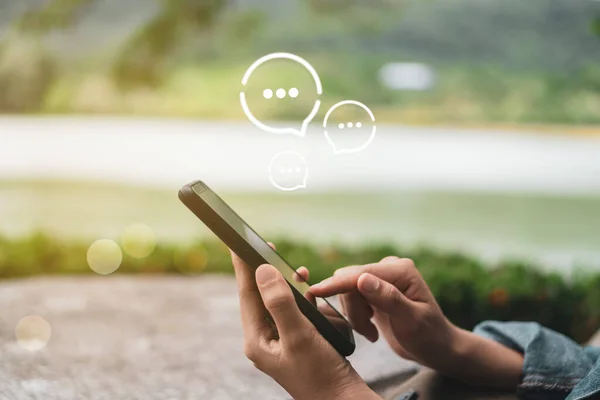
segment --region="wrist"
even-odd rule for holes
[[[325,398],[328,400],[381,400],[381,397],[371,390],[365,382],[361,380],[361,381],[354,384],[338,388],[339,389]]]
[[[333,387],[325,391],[318,394],[314,393],[309,394],[307,399],[314,400],[381,400],[381,397],[371,390],[365,382],[357,374],[356,378],[348,382],[340,383],[337,384]],[[301,400],[300,398],[295,400]]]
[[[463,329],[453,325],[452,336],[452,340],[450,341],[449,358],[448,356],[450,370],[455,370],[459,368],[464,368],[466,363],[468,364],[469,353],[472,349],[472,333]]]
[[[449,321],[448,322],[448,327],[447,334],[445,338],[446,342],[446,350],[441,357],[436,357],[436,361],[430,365],[427,366],[445,375],[452,376],[454,371],[462,367],[465,362],[465,354],[468,353],[469,341],[468,332],[456,326]]]
[[[477,335],[470,331],[454,327],[449,354],[445,363],[438,371],[444,375],[449,376],[469,384],[480,386],[490,386],[500,388],[515,388],[519,382],[524,357],[519,353],[492,340]]]

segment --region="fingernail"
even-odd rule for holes
[[[267,284],[268,283],[276,277],[276,269],[273,267],[269,265],[263,265],[258,268],[256,272],[256,279],[258,284],[263,285]]]
[[[370,292],[374,292],[378,289],[379,285],[379,281],[373,276],[369,274],[364,274],[362,280],[362,286],[365,291]]]

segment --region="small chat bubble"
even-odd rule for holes
[[[374,139],[376,132],[375,117],[371,110],[363,103],[353,100],[344,100],[332,106],[326,113],[323,124],[325,137],[331,146],[335,154],[352,153],[358,152],[366,148]],[[343,140],[350,138],[354,140]]]
[[[306,117],[302,116],[302,120],[299,126],[293,126],[277,127],[268,125],[256,118],[248,104],[246,92],[243,89],[240,93],[240,101],[242,109],[249,120],[260,129],[267,132],[278,134],[289,134],[302,137],[305,136],[308,125],[314,118],[320,108],[321,102],[318,98],[323,92],[321,81],[314,67],[306,60],[294,54],[277,52],[269,54],[262,57],[255,61],[246,71],[242,79],[242,85],[246,88],[252,75],[258,68],[271,61],[278,60],[288,60],[298,64],[306,70],[311,76],[315,86],[314,93],[316,99],[313,104],[311,100],[312,106]],[[293,86],[288,88],[278,87],[265,87],[261,94],[264,99],[274,101],[286,99],[298,99],[302,92],[297,87]]]
[[[308,173],[308,165],[306,159],[299,153],[292,151],[283,151],[274,156],[269,165],[269,178],[272,184],[277,188],[283,191],[293,191],[299,189],[306,188]]]

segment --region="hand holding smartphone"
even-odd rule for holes
[[[347,320],[328,302],[324,299],[314,299],[308,292],[310,285],[263,239],[251,228],[215,193],[203,182],[196,181],[182,187],[179,192],[179,198],[197,217],[249,266],[255,270],[261,265],[268,264],[273,266],[281,273],[292,290],[296,303],[301,311],[327,341],[343,356],[351,355],[355,349],[355,343],[351,327]]]

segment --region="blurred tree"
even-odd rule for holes
[[[32,36],[10,34],[8,40],[0,44],[0,110],[11,112],[34,112],[40,109],[45,99],[46,94],[55,78],[56,74],[55,60],[41,45],[39,40]]]
[[[149,21],[135,34],[125,44],[113,67],[113,76],[118,84],[123,88],[142,85],[156,86],[160,83],[167,60],[176,50],[186,37],[199,34],[209,34],[211,30],[227,5],[228,0],[163,0],[161,8],[157,15]]]
[[[160,7],[158,13],[127,40],[118,55],[112,69],[112,74],[117,84],[123,88],[143,85],[154,86],[160,83],[167,58],[174,53],[184,38],[196,34],[205,34],[209,32],[225,9],[229,0],[160,0]],[[41,36],[54,30],[68,28],[76,24],[79,19],[96,0],[51,0],[43,6],[25,13],[16,24],[18,31]],[[246,29],[245,34],[250,34]]]
[[[491,58],[497,53],[499,59],[522,58],[518,53],[529,54],[536,51],[541,54],[553,54],[556,48],[548,49],[540,45],[535,32],[530,33],[527,41],[516,47],[512,45],[514,38],[507,33],[498,36],[497,31],[514,32],[522,28],[521,19],[527,23],[538,19],[538,25],[546,29],[538,35],[552,38],[548,42],[566,43],[560,48],[571,49],[569,38],[573,36],[573,41],[581,41],[577,32],[569,36],[572,21],[582,26],[581,14],[589,20],[589,11],[594,9],[592,5],[582,6],[569,14],[571,3],[560,0],[526,2],[516,8],[514,3],[502,5],[491,2],[467,1],[437,2],[433,9],[444,11],[433,16],[418,10],[409,21],[399,24],[399,13],[405,6],[424,1],[394,0],[309,0],[305,4],[311,12],[328,19],[327,26],[335,26],[335,19],[342,24],[346,42],[357,47],[397,52],[398,44],[410,53],[411,49],[427,49],[438,58],[450,57],[472,60],[479,53]],[[124,42],[111,67],[111,73],[116,83],[122,88],[159,85],[173,56],[183,47],[214,44],[212,39],[218,33],[239,44],[249,40],[254,32],[264,25],[261,12],[275,7],[276,0],[256,0],[247,4],[245,0],[157,0],[159,10]],[[20,32],[41,36],[57,29],[65,29],[75,25],[100,0],[47,0],[40,6],[23,14],[16,26]],[[547,65],[562,67],[564,63],[572,64],[573,55],[566,51]],[[600,16],[592,24],[592,30],[600,36]],[[461,4],[472,6],[471,17],[465,18],[465,7],[457,7]],[[572,51],[587,52],[584,41]],[[495,49],[490,44],[489,36],[494,36]],[[317,46],[323,46],[322,40],[317,40]],[[311,27],[310,33],[319,29]],[[448,25],[451,29],[441,29]]]
[[[65,28],[73,24],[78,16],[78,12],[91,0],[58,0],[50,3],[41,10],[25,12],[4,37],[0,45],[0,110],[11,112],[34,112],[40,109],[51,86],[57,74],[56,67],[56,59],[43,47],[40,39],[46,33],[57,28]]]
[[[73,26],[86,9],[95,0],[52,0],[44,6],[38,9],[25,12],[16,24],[19,31],[29,34],[33,34],[42,35],[56,29],[64,29]]]
[[[123,44],[111,69],[114,80],[123,89],[139,86],[157,86],[161,82],[169,60],[194,35],[209,37],[215,33],[217,23],[221,21],[221,17],[233,9],[236,16],[224,19],[229,40],[238,43],[248,39],[260,27],[263,20],[258,12],[236,0],[159,0],[159,11],[130,37]],[[50,0],[42,6],[24,13],[17,23],[18,31],[41,36],[57,29],[64,29],[74,26],[81,18],[99,0]],[[310,9],[319,14],[349,13],[353,15],[354,26],[377,27],[376,21],[367,11],[396,9],[407,0],[309,0]]]
[[[599,36],[600,36],[600,16],[599,16],[592,22],[591,29],[592,27],[592,32]]]
[[[391,10],[396,9],[404,3],[405,4],[409,2],[409,0],[309,0],[310,7],[313,10],[320,13],[332,13],[337,14],[342,11],[354,9],[371,10],[376,9]]]

